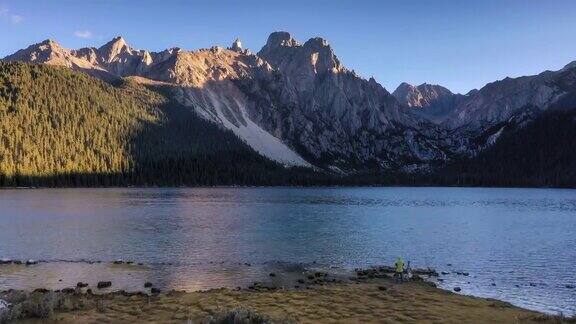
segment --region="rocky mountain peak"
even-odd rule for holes
[[[266,47],[271,48],[269,49],[280,47],[291,47],[300,46],[300,44],[292,37],[290,33],[282,31],[278,31],[280,32],[274,32],[269,35],[267,42],[265,46]]]
[[[55,53],[63,52],[67,51],[66,49],[62,47],[59,43],[51,39],[47,39],[37,44],[32,45],[21,51],[34,52]]]
[[[237,38],[233,43],[229,49],[236,52],[241,52],[243,48],[242,49],[242,44],[239,38]]]
[[[315,75],[327,73],[338,73],[345,70],[336,56],[333,50],[329,44],[325,39],[319,37],[311,38],[302,45],[297,41],[287,32],[275,32],[270,35],[267,43],[257,55],[261,57],[276,68],[299,79],[297,82],[302,86],[307,87],[311,81],[315,78]]]
[[[421,95],[416,87],[406,82],[402,82],[396,89],[392,94],[400,103],[404,105],[409,107],[420,106],[419,103],[421,99]]]
[[[110,62],[123,53],[132,54],[133,50],[126,42],[124,38],[120,36],[117,36],[110,41],[99,48],[98,47],[98,52],[102,57],[105,62]]]
[[[442,96],[451,96],[455,94],[450,91],[450,90],[442,86],[434,84],[423,83],[417,87],[418,90],[426,95],[431,96],[436,98]]]
[[[127,46],[126,47],[128,46],[126,41],[125,40],[122,36],[117,36],[105,44],[100,47],[101,48],[107,48],[111,47],[120,48]]]
[[[304,47],[310,47],[316,49],[320,49],[326,47],[330,47],[330,46],[327,40],[321,37],[314,37],[305,42]]]
[[[51,39],[47,39],[36,45],[42,46],[59,47],[61,47],[60,44],[55,41]]]
[[[416,87],[408,83],[404,82],[402,82],[396,89],[393,93],[394,96],[399,100],[402,98],[406,98],[411,95],[415,93],[416,89]]]
[[[44,52],[52,54],[53,53],[61,53],[66,52],[68,51],[64,48],[57,42],[51,39],[47,39],[42,42],[36,45],[34,45],[28,48],[28,49],[32,49],[33,48],[37,51]]]
[[[423,83],[417,86],[402,82],[392,94],[403,106],[419,110],[420,115],[434,122],[441,122],[451,112],[452,112],[465,96],[459,94],[455,94],[446,88],[438,85]]]
[[[443,100],[454,95],[451,91],[444,87],[427,83],[423,83],[418,86],[414,86],[403,81],[393,93],[397,100],[405,106],[419,108],[425,108],[431,105],[434,101]]]
[[[3,60],[12,61],[26,61],[40,63],[47,63],[55,61],[61,62],[65,61],[67,56],[69,56],[69,50],[63,48],[60,44],[55,41],[50,39],[47,39],[39,43],[31,45],[25,49],[20,50],[13,54],[5,57]]]
[[[576,61],[573,61],[563,67],[560,71],[566,71],[571,69],[576,68]]]

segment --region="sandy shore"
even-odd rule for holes
[[[325,274],[303,276],[291,289],[257,284],[245,289],[218,289],[202,292],[183,292],[173,291],[156,294],[118,292],[103,294],[94,294],[85,287],[56,292],[40,291],[29,293],[14,291],[0,293],[0,298],[16,301],[20,297],[19,322],[30,323],[53,321],[66,323],[161,322],[224,323],[232,317],[252,317],[254,323],[268,322],[291,323],[362,323],[424,322],[461,323],[540,323],[576,322],[575,320],[549,316],[516,307],[501,301],[464,296],[436,288],[431,284],[418,280],[399,284],[390,279],[388,273],[372,272],[358,272],[358,276],[341,282]],[[30,316],[44,316],[40,320]]]

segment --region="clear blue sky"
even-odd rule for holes
[[[123,35],[132,46],[156,51],[175,46],[187,49],[205,48],[214,45],[228,46],[236,37],[240,37],[245,46],[256,52],[263,46],[270,32],[280,30],[290,31],[300,42],[317,35],[328,39],[343,63],[365,77],[373,76],[391,92],[402,80],[416,85],[424,82],[441,84],[457,92],[465,92],[504,77],[534,74],[547,69],[558,69],[576,58],[576,0],[436,0],[356,1],[340,0],[259,0],[200,1],[106,0],[93,1],[51,0],[0,0],[0,57],[47,38],[55,39],[66,47],[99,46],[116,35]]]

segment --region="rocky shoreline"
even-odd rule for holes
[[[435,284],[424,279],[440,275],[434,269],[414,269],[411,280],[401,283],[393,282],[393,267],[381,266],[364,269],[357,269],[349,276],[321,271],[307,271],[289,278],[291,285],[279,284],[272,280],[255,282],[247,287],[213,289],[205,291],[189,292],[172,290],[163,292],[151,282],[145,282],[141,291],[129,292],[123,290],[99,292],[112,286],[112,282],[98,282],[95,287],[81,281],[74,287],[57,290],[40,288],[33,291],[9,290],[0,292],[0,323],[36,318],[49,318],[67,322],[75,322],[81,319],[90,322],[129,320],[165,322],[226,323],[235,320],[242,320],[246,323],[289,322],[332,322],[320,315],[332,308],[355,306],[360,309],[349,309],[340,315],[352,321],[361,320],[369,322],[380,322],[380,307],[394,307],[399,304],[406,304],[405,308],[395,310],[396,317],[417,320],[429,317],[446,322],[455,321],[461,315],[438,311],[443,305],[453,307],[452,303],[469,304],[474,309],[489,313],[497,323],[512,318],[521,318],[523,322],[575,322],[576,319],[545,315],[540,313],[522,309],[505,302],[459,295],[436,288]],[[288,273],[269,273],[269,278],[288,276]],[[362,310],[364,303],[377,305],[370,311]],[[191,300],[201,304],[194,306]],[[297,300],[307,301],[301,305]],[[309,311],[311,305],[316,308]],[[339,303],[349,303],[344,306]]]

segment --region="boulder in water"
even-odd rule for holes
[[[111,287],[112,284],[111,281],[100,281],[99,283],[98,281],[97,288],[99,289],[108,288],[106,287]]]

